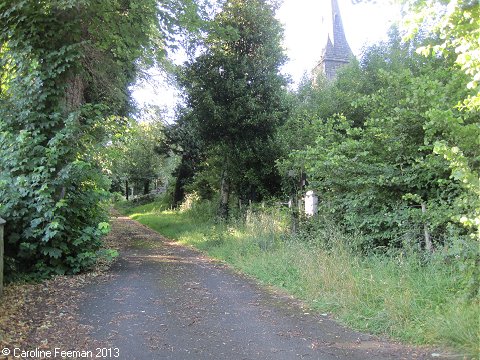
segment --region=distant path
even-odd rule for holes
[[[146,227],[125,217],[112,218],[113,235],[127,245],[120,258],[112,268],[110,277],[95,282],[86,288],[87,296],[79,309],[81,321],[92,328],[91,337],[119,349],[120,359],[206,359],[210,360],[263,359],[325,359],[428,359],[430,355],[419,350],[384,341],[346,329],[324,316],[308,314],[300,305],[288,297],[262,288],[253,281],[235,273],[226,266],[209,259],[197,252],[170,242]]]

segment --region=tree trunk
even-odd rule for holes
[[[85,86],[84,81],[80,75],[75,75],[70,77],[67,81],[65,92],[65,104],[64,106],[67,113],[78,110],[85,102],[84,96],[85,90]]]
[[[174,187],[173,201],[172,206],[177,207],[184,200],[185,196],[185,190],[184,188],[186,184],[190,183],[194,175],[192,169],[191,165],[192,161],[184,155],[179,166],[177,167],[176,174],[175,189]]]
[[[428,252],[432,252],[433,250],[433,246],[428,229],[428,224],[425,220],[424,225],[424,234],[425,244],[425,248]],[[422,202],[421,204],[422,212],[425,216],[426,212],[426,204]]]
[[[144,188],[143,192],[145,196],[146,195],[150,192],[150,180],[145,180],[144,184]]]
[[[126,199],[128,202],[129,198],[129,185],[128,180],[125,180],[125,193]]]
[[[290,198],[291,218],[291,232],[292,234],[296,234],[298,232],[299,228],[299,212],[298,199],[297,192],[295,191],[291,194]]]
[[[301,180],[296,179],[295,171],[291,169],[288,173],[288,177],[290,180],[290,190],[289,205],[291,217],[291,233],[296,234],[299,229],[299,210],[298,191],[299,187],[301,190]]]
[[[220,197],[219,216],[220,218],[225,220],[228,218],[229,206],[228,206],[230,191],[230,185],[229,181],[227,177],[227,171],[225,170],[222,174],[220,193]]]

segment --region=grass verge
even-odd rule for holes
[[[258,279],[264,283],[279,287],[304,301],[313,309],[323,312],[331,312],[342,322],[359,330],[388,336],[414,344],[440,345],[450,347],[470,358],[479,358],[479,299],[467,299],[459,295],[460,287],[454,268],[439,262],[425,262],[413,255],[389,257],[382,255],[363,257],[354,254],[344,245],[355,241],[332,226],[325,226],[323,231],[316,234],[317,242],[307,241],[285,236],[285,215],[278,211],[272,210],[246,214],[246,219],[228,224],[219,224],[211,221],[212,207],[208,203],[198,204],[189,210],[179,211],[166,210],[156,202],[133,208],[123,207],[123,213],[171,239],[187,245],[192,245],[214,257],[228,262],[234,267]],[[328,250],[317,243],[330,243]]]

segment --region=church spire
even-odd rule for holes
[[[316,78],[321,72],[330,80],[334,78],[338,69],[342,66],[348,63],[353,56],[353,54],[347,41],[344,30],[339,6],[337,0],[331,0],[331,21],[327,30],[327,37],[326,46],[324,47],[320,61],[312,72]]]
[[[334,45],[338,44],[337,47],[339,50],[343,50],[345,53],[345,55],[351,55],[351,51],[345,36],[341,15],[337,0],[331,0],[332,17],[333,31],[333,43]],[[340,49],[341,46],[344,49]]]

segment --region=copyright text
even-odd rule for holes
[[[52,350],[46,350],[37,348],[29,350],[25,350],[14,347],[12,348],[5,348],[1,350],[0,354],[4,356],[9,356],[15,358],[27,359],[46,358],[92,358],[90,359],[99,358],[118,358],[120,355],[120,350],[117,348],[97,348],[94,350],[64,350],[60,348],[55,348]]]

